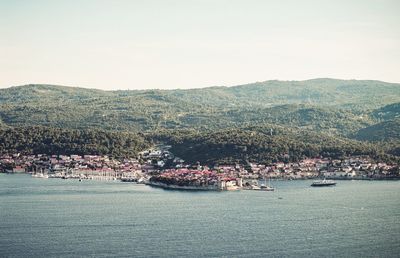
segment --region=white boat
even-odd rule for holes
[[[48,178],[48,175],[47,174],[39,173],[36,173],[32,174],[32,177],[39,178]]]
[[[145,179],[147,178],[141,177],[138,179],[137,180],[137,184],[144,184],[148,183],[149,180]]]
[[[261,183],[260,190],[265,191],[274,191],[275,189],[275,188],[271,186],[270,177],[269,179],[269,183],[267,186],[266,181],[264,177],[264,184],[262,184]]]
[[[314,182],[310,185],[314,187],[333,186],[336,185],[336,182],[332,180],[328,180],[324,179],[323,180],[319,180],[313,181]]]
[[[274,187],[270,186],[266,185],[268,186],[261,185],[260,188],[261,191],[273,191],[276,189]]]

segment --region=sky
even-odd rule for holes
[[[0,0],[0,88],[35,83],[41,83],[96,88],[107,90],[126,89],[159,89],[192,88],[222,85],[228,86],[268,80],[303,80],[315,78],[368,79],[400,83],[400,0],[197,0],[107,0]]]

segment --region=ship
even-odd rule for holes
[[[328,186],[332,186],[336,185],[336,182],[332,180],[328,180],[324,179],[322,180],[317,180],[312,183],[311,186],[316,187]]]

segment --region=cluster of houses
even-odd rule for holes
[[[171,152],[168,150],[172,147],[169,145],[159,145],[154,148],[140,152],[139,155],[140,160],[144,161],[145,163],[153,165],[158,168],[162,169],[165,167],[169,167],[172,165],[175,167],[183,167],[184,165],[184,160],[178,157],[177,157]]]
[[[351,157],[341,160],[334,160],[326,158],[305,159],[299,162],[286,163],[280,162],[268,165],[250,163],[245,165],[240,164],[220,165],[211,167],[196,165],[185,165],[184,160],[174,156],[169,150],[170,146],[157,146],[159,147],[141,152],[136,159],[112,159],[107,156],[91,155],[23,155],[18,154],[8,155],[0,155],[0,172],[13,173],[31,173],[35,176],[88,179],[120,179],[124,181],[136,181],[140,179],[149,179],[153,176],[153,181],[168,183],[179,185],[208,187],[215,186],[221,181],[234,185],[239,185],[238,178],[244,181],[265,179],[265,178],[294,180],[299,179],[309,179],[319,177],[334,179],[391,179],[400,178],[399,171],[399,165],[394,165],[383,163],[377,163],[366,157]]]
[[[398,165],[389,165],[385,163],[374,163],[370,159],[363,157],[352,157],[344,160],[336,160],[319,158],[313,159],[305,159],[299,162],[287,163],[278,162],[271,165],[253,164],[249,164],[245,166],[239,164],[214,166],[213,168],[198,165],[186,168],[166,169],[155,175],[150,179],[150,184],[171,188],[213,190],[229,190],[244,189],[255,185],[259,180],[274,179],[292,180],[301,179],[311,179],[321,177],[329,179],[400,179],[400,171]]]
[[[381,179],[400,178],[400,168],[398,164],[396,165],[384,163],[379,163],[373,162],[369,157],[350,157],[346,159],[340,160],[325,158],[305,159],[299,162],[292,162],[288,163],[278,162],[271,165],[253,164],[249,164],[247,170],[237,165],[223,166],[218,167],[224,171],[231,171],[234,169],[240,172],[243,178],[250,178],[259,179],[267,177],[269,178],[295,180],[296,179],[310,179],[318,177],[323,177],[329,179]]]
[[[159,173],[166,165],[177,167],[181,167],[184,161],[168,151],[171,146],[159,146],[159,147],[141,152],[137,158],[114,159],[107,156],[97,155],[50,155],[40,154],[36,155],[8,154],[0,155],[0,172],[9,173],[29,173],[36,177],[51,177],[67,179],[67,178],[88,179],[104,179],[108,180],[115,179],[120,179],[124,181],[135,181],[148,179],[153,173]]]
[[[193,190],[237,190],[243,186],[243,179],[233,172],[224,172],[216,170],[209,170],[208,168],[198,169],[180,168],[178,169],[169,169],[162,171],[162,173],[152,176],[149,181],[149,184],[162,187],[182,189]]]
[[[30,173],[34,176],[41,177],[79,178],[92,179],[113,179],[138,176],[142,174],[142,167],[146,167],[154,169],[154,166],[149,166],[143,165],[136,159],[125,159],[121,160],[111,159],[107,156],[91,155],[26,155],[15,154],[11,155],[4,155],[0,156],[0,171],[8,173]]]
[[[319,177],[330,179],[400,179],[400,165],[373,162],[369,157],[350,157],[346,159],[340,160],[325,158],[305,159],[299,162],[293,162],[287,163],[279,162],[268,165],[252,163],[245,165],[238,164],[213,166],[212,170],[228,177],[237,178],[239,177],[245,180],[258,179],[258,180],[267,178],[292,180],[301,179],[311,179]],[[197,166],[196,170],[203,170],[208,171],[210,168],[206,166]]]

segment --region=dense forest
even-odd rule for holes
[[[9,125],[15,126],[38,125],[77,129],[96,128],[125,131],[131,130],[144,131],[157,130],[161,128],[174,129],[182,128],[217,129],[246,126],[263,123],[274,123],[291,127],[296,126],[338,134],[351,134],[360,129],[378,122],[382,118],[373,113],[386,105],[400,102],[400,85],[374,81],[317,79],[306,81],[269,81],[233,87],[215,87],[185,90],[160,90],[108,91],[49,85],[29,85],[0,89],[0,120]]]
[[[150,146],[158,140],[171,144],[175,153],[189,161],[215,162],[250,161],[270,162],[280,160],[296,160],[304,157],[321,156],[337,157],[354,154],[365,154],[381,159],[394,160],[400,149],[400,84],[370,81],[323,79],[304,81],[269,81],[231,87],[214,87],[184,90],[139,90],[109,91],[50,85],[28,85],[0,89],[0,152],[50,153],[105,154],[122,157],[136,154],[138,150]]]
[[[250,162],[257,162],[267,164],[279,161],[297,161],[309,157],[321,157],[342,158],[354,155],[358,155],[369,156],[377,160],[392,162],[397,162],[400,157],[396,157],[396,153],[388,153],[394,150],[393,146],[387,149],[381,146],[340,137],[317,133],[312,131],[304,130],[295,130],[272,125],[270,126],[242,128],[238,129],[224,129],[216,131],[202,132],[190,130],[179,131],[173,130],[168,130],[151,135],[151,139],[168,143],[172,145],[172,152],[191,163],[199,162],[208,164],[223,163]]]
[[[143,135],[134,133],[118,132],[110,132],[93,129],[82,130],[62,129],[59,128],[34,126],[35,127],[22,127],[16,128],[0,127],[0,153],[44,154],[78,154],[82,155],[87,154],[109,155],[118,158],[136,156],[138,152],[151,146],[149,142],[144,139]]]
[[[390,120],[378,123],[368,127],[359,130],[355,136],[356,139],[367,141],[389,141],[400,140],[400,118],[398,119]]]

